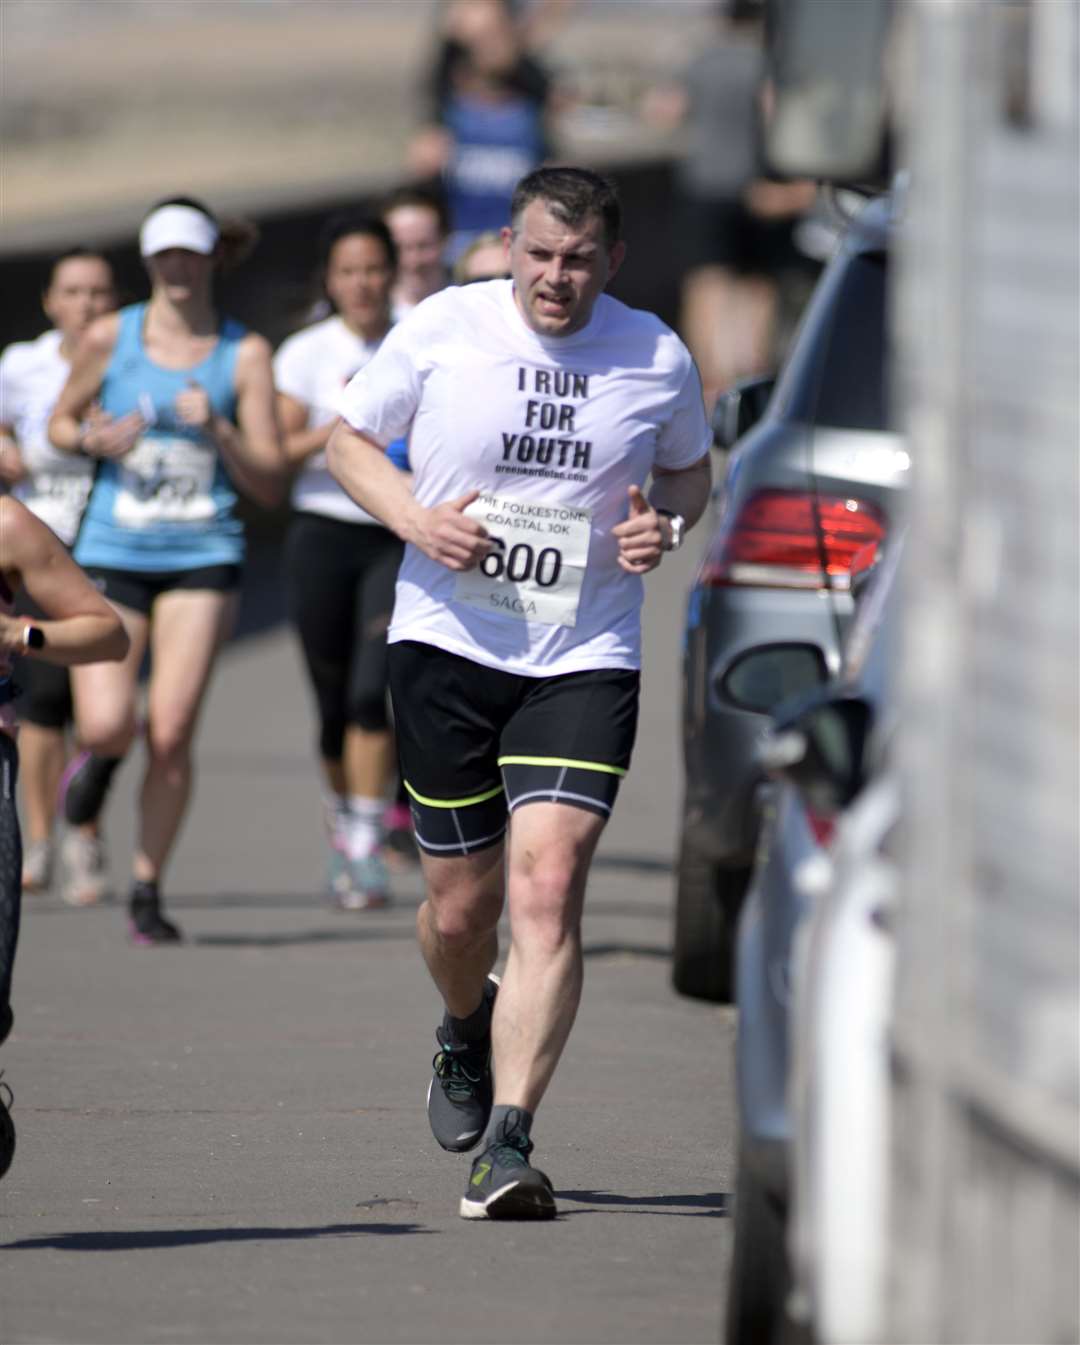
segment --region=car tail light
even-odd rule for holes
[[[805,588],[850,588],[852,567],[857,556],[860,567],[871,563],[886,532],[885,515],[873,504],[850,496],[768,488],[753,493],[734,517],[723,525],[703,562],[699,582],[706,586],[751,585]]]

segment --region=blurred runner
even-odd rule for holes
[[[684,264],[679,327],[701,371],[706,403],[710,411],[718,395],[741,378],[767,373],[776,363],[775,343],[779,272],[806,267],[792,240],[794,225],[815,200],[813,183],[768,181],[760,175],[761,90],[765,65],[761,0],[721,0],[715,6],[716,27],[684,72],[681,82],[650,91],[644,109],[650,120],[669,129],[684,125],[687,146],[677,168],[676,249]]]
[[[392,236],[398,256],[397,272],[391,292],[391,307],[394,320],[398,320],[424,299],[443,288],[449,281],[444,255],[449,227],[445,204],[438,194],[419,187],[400,187],[383,201],[380,213]]]
[[[408,167],[419,178],[440,178],[448,205],[451,232],[447,254],[451,264],[479,232],[505,226],[513,189],[519,178],[542,162],[548,154],[551,81],[542,64],[525,50],[525,41],[511,5],[504,0],[450,0],[443,8],[442,36],[429,81],[427,123],[416,132],[408,151]]]
[[[390,890],[382,851],[388,795],[394,779],[394,745],[388,717],[386,639],[403,545],[396,535],[355,505],[326,468],[325,447],[337,417],[336,407],[346,383],[374,354],[391,325],[390,300],[397,256],[389,230],[381,220],[347,215],[332,218],[324,229],[320,247],[323,284],[334,315],[289,337],[275,354],[274,369],[286,458],[300,469],[292,490],[293,513],[284,550],[290,611],[299,635],[319,714],[319,751],[327,789],[326,814],[330,851],[326,885],[345,909],[361,909],[386,905]],[[406,467],[403,443],[395,463]]]
[[[236,612],[244,551],[243,527],[236,515],[237,488],[268,506],[278,499],[285,469],[276,421],[270,350],[264,339],[216,312],[212,281],[217,266],[235,263],[250,249],[254,231],[242,224],[223,229],[202,202],[174,197],[151,209],[140,230],[140,249],[152,283],[151,299],[94,322],[82,344],[48,430],[57,447],[99,459],[98,471],[74,554],[123,618],[132,646],[123,664],[80,668],[73,676],[78,732],[89,753],[65,783],[64,814],[74,826],[98,816],[114,771],[135,738],[138,674],[145,652],[151,654],[146,733],[148,757],[140,798],[138,835],[129,905],[132,934],[138,943],[174,942],[181,933],[162,913],[159,883],[188,804],[192,780],[192,741],[219,648],[230,632]],[[90,416],[96,402],[103,414]]]
[[[20,922],[22,846],[15,796],[18,760],[13,699],[17,693],[10,675],[15,657],[25,664],[39,661],[62,667],[99,660],[120,660],[128,650],[128,639],[119,617],[80,571],[54,533],[17,500],[0,497],[0,1045],[8,1038],[14,1019],[11,1003],[13,969]],[[8,1110],[12,1091],[0,1082],[0,1178],[8,1170],[14,1153],[15,1133]],[[15,594],[23,589],[34,611],[45,614],[32,622],[16,614]]]
[[[62,453],[47,440],[47,421],[67,378],[77,343],[92,321],[117,307],[114,279],[108,260],[93,250],[78,247],[65,253],[53,262],[42,306],[54,327],[33,341],[11,344],[0,357],[0,480],[69,547],[73,545],[92,486],[95,466],[90,458]],[[23,890],[38,893],[50,887],[55,862],[54,827],[58,790],[68,756],[65,732],[73,717],[70,681],[66,666],[32,658],[17,670],[23,693],[20,714],[22,729],[20,746],[22,793],[28,835],[23,858]],[[71,829],[63,840],[61,896],[69,905],[80,906],[98,902],[107,890],[107,867],[96,821]]]
[[[552,1183],[529,1164],[532,1122],[572,1027],[582,988],[581,917],[590,862],[629,762],[637,726],[642,578],[700,517],[710,493],[710,440],[697,372],[682,342],[653,315],[631,310],[602,292],[624,258],[619,201],[610,182],[587,170],[549,167],[518,184],[507,231],[512,279],[447,288],[398,325],[346,390],[328,452],[331,469],[351,495],[406,540],[390,635],[391,686],[401,765],[412,803],[428,894],[417,918],[422,953],[446,1006],[428,1096],[429,1123],[440,1146],[459,1153],[481,1144],[460,1208],[464,1218],[553,1218]],[[512,942],[500,989],[492,979],[505,894]],[[413,488],[387,458],[386,445],[408,432]]]

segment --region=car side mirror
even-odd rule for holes
[[[712,427],[715,446],[722,449],[731,449],[737,440],[762,418],[776,382],[774,377],[763,377],[743,381],[736,384],[718,398],[712,417]]]
[[[718,682],[718,690],[726,701],[741,709],[767,715],[780,704],[819,688],[828,681],[829,673],[824,654],[818,645],[804,642],[778,642],[756,647],[740,655],[727,666]]]
[[[813,814],[832,818],[855,798],[865,781],[867,747],[873,716],[871,704],[861,697],[840,692],[834,686],[818,690],[781,709],[761,754],[766,770],[791,782],[800,791]]]

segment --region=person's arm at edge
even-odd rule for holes
[[[0,536],[5,568],[17,571],[24,591],[47,616],[29,623],[41,629],[46,641],[41,649],[24,650],[21,645],[22,633],[28,623],[24,617],[0,617],[5,643],[21,654],[62,666],[123,659],[129,650],[129,639],[119,615],[89,581],[54,534],[28,510],[12,499],[0,499]]]
[[[284,457],[290,468],[300,466],[309,458],[325,449],[334,425],[334,420],[315,426],[309,425],[310,413],[309,407],[301,400],[289,393],[277,391],[277,412],[281,430]]]

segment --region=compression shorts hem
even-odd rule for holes
[[[519,755],[500,756],[497,763],[501,768],[507,765],[528,765],[562,767],[594,771],[624,777],[629,772],[626,768],[588,761],[559,757],[550,757]]]
[[[411,797],[424,806],[443,809],[453,809],[471,806],[486,802],[505,792],[501,784],[485,792],[463,798],[448,800],[438,800],[423,795],[416,791],[406,779],[403,783],[406,790]]]

